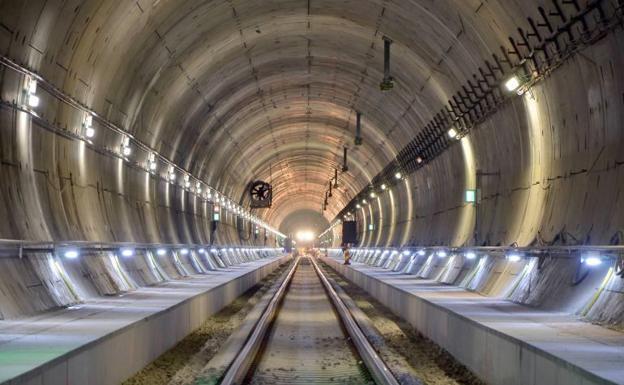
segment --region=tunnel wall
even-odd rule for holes
[[[577,53],[523,95],[517,97],[472,130],[470,134],[441,155],[385,192],[357,211],[361,246],[440,245],[478,245],[619,244],[623,243],[624,215],[624,133],[624,74],[617,69],[624,66],[624,33],[618,29],[595,44]],[[478,237],[474,239],[475,206],[464,202],[464,190],[476,188],[476,170],[489,174],[481,177],[482,200],[478,210]],[[377,228],[369,232],[367,225],[373,222]]]
[[[0,238],[38,241],[61,240],[79,240],[112,242],[210,244],[212,205],[176,184],[171,184],[157,176],[151,174],[113,154],[100,151],[83,141],[62,136],[46,128],[51,120],[39,121],[32,120],[29,114],[4,105],[0,109],[0,178],[11,183],[0,184],[0,217],[5,218],[0,223]],[[222,209],[222,215],[212,243],[224,245],[232,244],[265,245],[263,237],[254,238],[248,223],[239,236],[234,215]],[[3,85],[7,86],[16,75],[2,68]],[[274,238],[270,235],[265,244],[274,245]]]

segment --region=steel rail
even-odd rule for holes
[[[376,352],[360,328],[345,304],[333,288],[317,264],[314,258],[310,257],[315,270],[321,281],[340,318],[356,348],[361,357],[378,385],[399,385],[399,383],[380,356]]]
[[[222,385],[241,385],[248,373],[276,314],[279,306],[285,295],[299,263],[300,259],[298,256],[288,274],[272,298],[255,325],[253,331],[246,341],[234,360],[228,368],[220,383]]]

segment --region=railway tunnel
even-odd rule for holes
[[[624,384],[624,2],[611,0],[0,0],[0,384],[80,384],[325,383],[518,384]],[[230,331],[216,333],[217,325],[228,324]]]

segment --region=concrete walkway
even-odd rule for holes
[[[478,375],[490,384],[511,385],[551,385],[624,384],[624,334],[582,321],[573,315],[543,311],[504,300],[487,297],[456,287],[359,263],[345,266],[333,259],[326,259],[332,266],[410,323],[419,331],[443,347]]]
[[[273,258],[253,261],[181,280],[168,282],[154,287],[145,287],[121,296],[99,299],[74,307],[14,321],[0,321],[0,384],[82,384],[117,384],[150,362],[198,327],[207,318],[228,304],[276,268],[280,260]]]

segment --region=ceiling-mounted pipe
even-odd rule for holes
[[[361,119],[362,113],[360,112],[356,112],[356,124],[355,141],[355,145],[357,146],[362,144],[361,129]]]
[[[332,187],[337,188],[338,188],[338,169],[336,168],[333,170],[335,171],[334,174],[334,186]]]
[[[347,147],[344,147],[343,158],[343,163],[342,172],[346,172],[350,169],[348,169],[347,160],[347,151],[348,151]]]
[[[330,179],[329,184],[329,192],[328,197],[332,198],[331,197],[333,196],[332,191],[332,182]]]
[[[384,77],[380,85],[381,91],[387,91],[391,90],[394,86],[394,80],[390,73],[390,49],[392,42],[392,40],[385,36],[383,37],[384,45]]]

